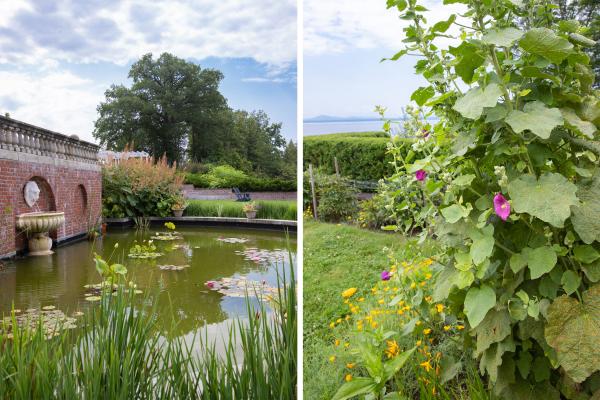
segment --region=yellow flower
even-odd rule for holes
[[[340,342],[340,340],[339,339],[335,339],[335,343],[334,341],[335,346],[339,346]]]
[[[425,301],[429,303],[430,302],[432,301],[432,296],[426,296],[425,299]]]
[[[350,369],[355,368],[353,367],[357,364],[353,363],[347,363],[346,366],[349,370]]]
[[[387,340],[386,343],[387,343],[387,347],[385,351],[385,353],[389,359],[395,356],[399,353],[400,349],[396,341],[394,340]]]
[[[431,365],[429,360],[421,363],[420,364],[421,368],[422,367],[428,372],[434,368]]]
[[[419,320],[417,320],[415,324],[417,326],[421,325],[422,322]]]
[[[442,328],[446,331],[449,331],[451,328],[451,326],[447,325],[446,325]]]
[[[444,309],[444,305],[442,304],[436,304],[436,306],[435,306],[438,313],[442,313]]]
[[[335,327],[335,323],[333,322],[332,322],[329,324],[330,328],[334,328]]]
[[[420,283],[420,286],[423,287],[426,285],[426,282],[424,281]]]
[[[336,357],[332,355],[332,356],[329,357],[329,362],[332,363],[335,361]]]
[[[336,321],[337,324],[341,323],[342,321],[341,317],[340,319],[339,317]]]
[[[363,297],[361,297],[357,300],[360,302],[364,302],[365,298]]]
[[[458,325],[456,326],[457,330],[463,330],[464,328],[464,326],[462,325]]]
[[[380,299],[379,301],[378,299],[378,304],[384,304],[385,300],[384,302],[384,299]]]
[[[345,342],[344,345],[344,347],[348,348],[350,345],[350,343],[349,342]]]
[[[378,325],[376,321],[372,321],[370,324],[373,329],[377,328]]]
[[[410,286],[411,289],[414,289],[416,287],[416,283],[414,282],[412,282]]]
[[[351,316],[350,318],[350,315],[346,315],[346,317],[344,318],[346,321],[350,320]]]
[[[425,335],[429,335],[431,333],[431,329],[429,328],[427,328],[423,330],[423,332]]]
[[[416,343],[417,346],[420,346],[422,343],[421,339],[420,341],[419,339]]]
[[[351,374],[347,374],[345,377],[345,381],[348,382],[350,382],[352,380],[352,376]]]
[[[432,274],[430,273],[428,273],[425,275],[425,279],[429,280],[432,276]]]
[[[342,293],[342,297],[346,298],[350,298],[352,296],[357,292],[357,288],[352,287],[354,288],[349,288],[343,291]]]

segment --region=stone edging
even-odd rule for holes
[[[180,223],[183,225],[218,226],[254,227],[260,229],[286,229],[293,231],[297,231],[297,221],[293,220],[257,219],[221,217],[149,217],[151,224],[158,224],[168,222]],[[107,218],[103,220],[110,226],[128,226],[133,225],[133,218]]]

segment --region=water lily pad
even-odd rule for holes
[[[220,237],[215,240],[217,240],[226,243],[232,243],[230,244],[241,243],[245,243],[249,241],[249,239],[245,238],[238,238],[234,237],[226,238]]]
[[[225,277],[219,280],[206,282],[205,286],[212,290],[229,297],[233,297],[244,298],[246,295],[250,297],[257,297],[264,300],[268,300],[273,295],[277,294],[278,290],[277,288],[267,285],[266,281],[256,281],[247,279],[247,277],[239,277],[235,278]]]
[[[99,301],[101,300],[101,296],[89,296],[84,299],[91,302]]]
[[[46,306],[42,307],[42,310],[47,311],[53,310],[57,307],[50,305],[48,306]]]
[[[158,265],[159,269],[162,270],[180,271],[182,270],[190,267],[190,265]]]

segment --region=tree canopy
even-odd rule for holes
[[[168,160],[180,163],[185,161],[207,163],[227,164],[242,170],[268,176],[285,175],[296,176],[289,170],[290,158],[288,152],[296,152],[294,143],[287,144],[281,133],[281,123],[272,123],[264,111],[248,112],[229,108],[226,99],[219,90],[219,85],[224,76],[220,71],[202,67],[164,52],[155,60],[151,54],[147,54],[131,66],[129,77],[133,82],[131,86],[113,85],[105,92],[105,101],[98,106],[99,117],[95,123],[94,135],[102,145],[112,150],[120,150],[129,144],[133,149],[146,151],[153,156],[167,155]],[[295,159],[292,164],[295,172]]]

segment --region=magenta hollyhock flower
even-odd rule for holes
[[[384,270],[381,274],[381,278],[383,281],[387,281],[390,280],[391,276],[390,272]]]
[[[415,172],[415,176],[418,181],[424,181],[427,175],[427,173],[425,170],[421,169]]]
[[[493,200],[495,213],[504,221],[506,221],[509,215],[511,210],[510,205],[508,201],[502,194],[499,193],[495,195]]]

